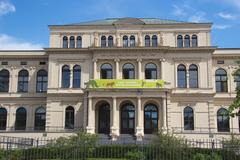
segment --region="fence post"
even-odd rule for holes
[[[211,153],[211,159],[213,159],[214,149],[215,144],[214,140],[212,140]]]
[[[39,138],[37,138],[37,149],[39,145]]]

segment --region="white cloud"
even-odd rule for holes
[[[189,17],[188,21],[193,22],[199,23],[200,22],[207,21],[206,17],[206,13],[201,11],[197,12],[191,16]]]
[[[218,24],[212,26],[214,27],[212,28],[222,30],[227,29],[233,27],[230,25],[216,25]]]
[[[173,14],[176,16],[180,16],[178,17],[182,16],[186,16],[187,14],[184,10],[186,9],[182,8],[178,7],[180,6],[174,5],[173,6],[174,10]]]
[[[5,34],[0,34],[0,50],[35,50],[42,49],[42,46],[39,44],[34,44],[29,42],[25,42],[18,39]]]
[[[219,14],[218,12],[218,16],[219,16],[224,19],[229,20],[236,20],[237,18],[237,16],[229,13],[220,12]]]
[[[240,9],[240,0],[220,0],[234,6]]]
[[[6,0],[0,0],[0,16],[13,12],[17,11],[16,10],[15,6],[8,1]]]

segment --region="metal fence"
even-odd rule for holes
[[[240,160],[240,144],[235,141],[213,140],[189,140],[183,139],[176,142],[168,139],[165,139],[158,141],[157,137],[149,137],[140,141],[130,137],[123,137],[115,141],[112,140],[107,137],[102,137],[97,139],[97,142],[91,143],[88,140],[84,141],[76,141],[69,143],[59,143],[59,139],[49,138],[34,139],[30,138],[2,137],[0,137],[0,160],[58,160],[62,159],[91,160],[141,160]]]

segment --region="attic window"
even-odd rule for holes
[[[21,63],[20,61],[20,65],[27,65],[27,62],[26,61],[22,61]]]
[[[40,62],[39,61],[39,65],[46,65],[46,62],[42,62],[44,61]]]
[[[7,61],[3,61],[2,63],[1,61],[1,65],[8,65],[8,62]]]
[[[219,60],[218,59],[217,64],[224,64],[224,60]]]

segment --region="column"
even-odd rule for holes
[[[73,84],[73,65],[71,65],[73,64],[69,65],[70,69],[70,84],[69,88],[72,88]]]
[[[116,66],[115,70],[116,68],[115,73],[115,77],[116,79],[120,79],[119,74],[119,61],[121,60],[118,59],[113,60],[115,61],[115,68]]]
[[[162,98],[162,120],[163,122],[162,123],[163,127],[162,125],[162,129],[164,132],[167,128],[166,121],[167,123],[166,109],[167,105],[166,107],[166,98]]]
[[[142,62],[141,64],[142,60],[143,59],[137,59],[138,63],[138,79],[142,79]]]
[[[138,97],[137,110],[136,115],[137,119],[136,134],[137,140],[141,141],[144,135],[144,129],[143,125],[144,126],[143,111],[141,103],[141,97]]]
[[[93,79],[97,79],[97,59],[93,59],[93,64],[94,62],[93,67]]]
[[[119,132],[119,109],[117,107],[117,101],[116,97],[113,97],[113,101],[112,112],[112,119],[111,134],[112,140],[117,140],[117,136],[118,137],[120,133]]]
[[[59,83],[58,84],[58,88],[61,88],[62,86],[62,65],[60,64],[58,64],[58,70],[59,68],[58,72],[59,71],[58,77]]]
[[[164,74],[165,68],[165,59],[163,58],[160,59],[161,67],[161,73],[160,77],[163,81],[165,78],[164,76],[165,72]]]
[[[94,108],[92,104],[92,99],[90,96],[88,99],[88,116],[87,114],[88,120],[88,126],[86,127],[87,133],[89,133],[94,134],[95,132],[95,113]]]

